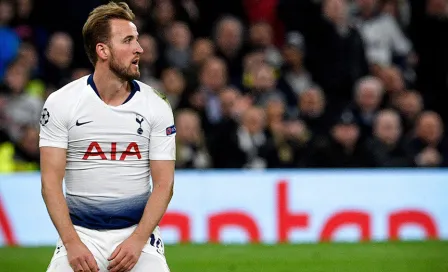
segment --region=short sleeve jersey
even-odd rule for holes
[[[52,147],[67,149],[67,159],[65,179],[67,204],[73,224],[93,229],[120,229],[137,224],[140,220],[150,193],[150,160],[175,160],[175,129],[172,109],[164,96],[144,83],[137,81],[131,81],[132,89],[128,99],[121,106],[109,106],[101,100],[93,79],[93,75],[88,75],[72,82],[51,94],[45,102],[40,118],[40,147]]]

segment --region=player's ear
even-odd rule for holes
[[[99,58],[103,60],[107,60],[110,55],[110,51],[109,48],[106,44],[102,43],[98,43],[96,46],[96,52]]]

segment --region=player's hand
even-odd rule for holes
[[[67,243],[65,246],[67,250],[67,255],[69,263],[72,268],[74,272],[82,271],[83,272],[96,272],[100,270],[93,255],[90,251],[85,244],[80,241],[71,243]]]
[[[147,241],[144,241],[135,235],[132,235],[124,241],[116,248],[112,254],[108,259],[110,262],[108,269],[109,271],[114,272],[130,271],[134,267],[138,260],[141,254],[143,248]]]

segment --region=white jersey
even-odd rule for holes
[[[93,75],[89,75],[72,82],[50,95],[44,105],[41,117],[40,146],[67,148],[67,159],[65,179],[67,204],[73,224],[92,229],[116,229],[128,227],[139,223],[150,193],[150,160],[175,160],[175,128],[172,110],[164,96],[142,82],[132,81],[132,91],[127,100],[120,106],[109,106],[101,100],[93,80]]]

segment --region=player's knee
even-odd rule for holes
[[[133,269],[132,268],[131,272],[145,272],[149,271],[154,272],[170,272],[170,271],[166,262],[164,259],[157,256],[153,254],[142,252],[142,253],[137,263]]]
[[[52,262],[51,262],[47,270],[47,272],[73,272],[73,270],[70,265],[67,257],[65,256],[54,259]]]

